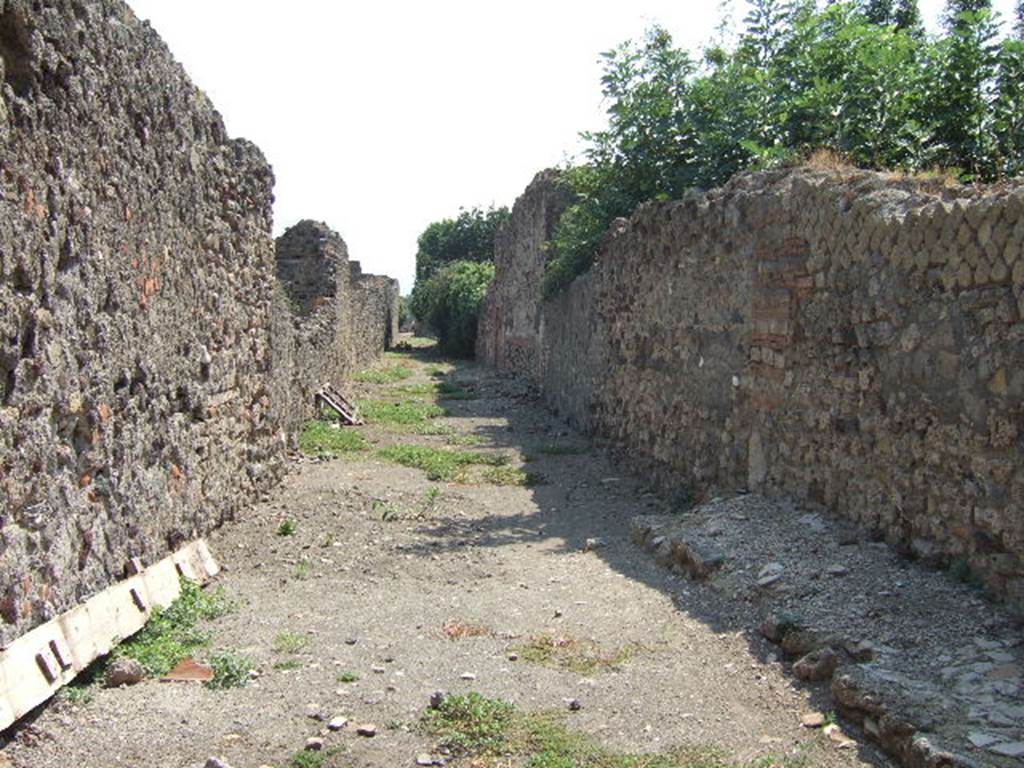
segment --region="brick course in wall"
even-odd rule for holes
[[[517,242],[497,241],[498,276],[481,323],[479,352],[492,365],[534,379],[553,406],[584,428],[613,439],[667,489],[686,486],[704,491],[754,489],[828,507],[863,523],[866,529],[938,565],[963,558],[997,592],[1022,607],[1024,599],[1024,188],[942,189],[876,174],[797,170],[740,176],[724,188],[669,203],[645,204],[629,219],[614,222],[594,267],[551,302],[540,302],[540,273],[549,253],[536,246],[550,229],[547,212],[565,204],[550,175],[534,182],[515,206],[509,228],[525,234]],[[509,323],[508,317],[531,318],[527,324]]]

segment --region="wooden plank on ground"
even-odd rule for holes
[[[96,659],[110,652],[117,643],[131,636],[144,626],[155,608],[169,606],[180,593],[179,565],[183,576],[204,584],[220,570],[204,540],[197,540],[156,564],[106,589],[75,608],[21,636],[0,652],[0,732],[49,698]]]

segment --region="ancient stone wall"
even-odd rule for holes
[[[305,220],[290,228],[276,240],[276,263],[281,289],[276,298],[275,326],[272,337],[274,375],[271,380],[272,400],[278,410],[275,417],[291,435],[315,412],[314,393],[326,382],[341,386],[355,371],[371,362],[397,339],[398,282],[390,278],[362,273],[358,262],[349,261],[348,249],[341,237],[324,223]]]
[[[258,149],[246,141],[229,139],[214,107],[191,83],[157,35],[119,0],[0,0],[0,482],[0,645],[117,580],[132,556],[152,564],[174,548],[236,515],[249,496],[275,481],[296,405],[274,399],[278,355],[312,357],[292,335],[275,333],[294,324],[275,274],[271,232],[272,172]]]
[[[487,360],[515,372],[519,361],[509,350],[538,345],[541,365],[522,369],[541,385],[550,403],[584,428],[611,437],[668,489],[687,486],[701,491],[755,489],[826,506],[862,522],[866,530],[938,564],[963,558],[993,589],[1024,606],[1024,221],[1024,188],[946,189],[864,173],[801,170],[741,176],[722,189],[673,202],[643,205],[631,219],[614,222],[595,266],[553,301],[541,304],[529,272],[500,272],[481,328]],[[548,225],[541,213],[550,199],[550,186],[534,184],[517,203],[512,218],[535,242]],[[534,340],[508,340],[495,330],[496,319],[540,313]],[[529,245],[517,258],[543,264],[548,254]],[[532,304],[528,308],[504,306],[503,295]]]
[[[495,275],[493,290],[488,293],[481,311],[482,320],[477,339],[477,357],[501,368],[508,368],[531,378],[538,378],[541,371],[541,353],[543,346],[542,314],[536,299],[541,289],[546,261],[538,256],[548,253],[543,246],[551,237],[559,218],[572,199],[571,191],[559,181],[559,174],[551,169],[538,174],[530,184],[530,193],[520,198],[514,215],[496,232],[494,253]]]
[[[352,338],[352,363],[354,367],[363,366],[378,356],[380,350],[392,346],[398,335],[399,305],[399,285],[397,281],[388,277],[361,273],[359,262],[351,262],[350,295]]]

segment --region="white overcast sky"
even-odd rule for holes
[[[230,134],[257,142],[273,166],[276,177],[275,232],[305,218],[322,220],[341,233],[364,270],[399,277],[403,292],[411,290],[417,236],[431,221],[456,215],[461,206],[511,205],[537,171],[558,164],[578,148],[577,132],[603,125],[598,54],[623,40],[638,37],[655,21],[669,29],[677,43],[697,51],[716,33],[721,0],[526,0],[498,3],[482,0],[420,0],[413,2],[323,0],[127,0],[140,18],[149,19],[200,88],[207,92],[224,117]],[[922,0],[922,9],[933,25],[943,0]],[[996,0],[997,7],[1008,16],[1014,0]],[[737,15],[746,10],[744,0],[733,0]]]

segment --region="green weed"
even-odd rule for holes
[[[220,689],[243,687],[249,683],[254,665],[250,658],[226,651],[211,656],[210,663],[214,671],[214,679],[204,684],[209,688]]]
[[[473,465],[487,465],[498,466],[507,461],[507,457],[491,454],[484,454],[476,452],[451,450],[412,445],[398,445],[386,448],[378,452],[379,457],[402,465],[417,468],[426,472],[428,479],[436,481],[454,481],[464,478],[466,467]]]
[[[336,678],[338,682],[348,684],[359,682],[360,676],[350,671],[345,671],[338,674]]]
[[[466,447],[482,445],[487,442],[486,438],[476,435],[452,435],[444,442],[449,445],[460,446]]]
[[[447,697],[438,709],[428,710],[422,720],[423,729],[438,740],[439,749],[446,750],[476,766],[522,765],[528,768],[740,768],[740,764],[731,761],[721,750],[710,747],[684,747],[661,754],[627,754],[611,751],[596,744],[592,738],[566,726],[563,715],[547,712],[527,714],[517,712],[512,705],[504,701],[486,698],[477,693]],[[771,765],[792,766],[785,760],[773,760]]]
[[[529,639],[525,644],[513,646],[512,650],[523,660],[531,663],[568,669],[579,674],[587,675],[610,670],[628,661],[640,650],[634,643],[612,651],[605,651],[595,642],[588,640],[581,640],[570,636],[538,635]]]
[[[59,699],[72,705],[77,706],[84,706],[90,704],[94,699],[95,683],[79,683],[77,680],[61,688],[58,694]]]
[[[458,382],[449,382],[443,381],[436,385],[437,391],[440,399],[451,400],[473,400],[478,398],[478,395],[474,392],[465,384]]]
[[[351,428],[343,427],[338,423],[322,420],[312,420],[305,424],[299,438],[299,447],[304,454],[319,458],[332,458],[346,454],[362,451],[366,449],[368,445],[363,435]]]
[[[112,654],[111,659],[126,657],[137,659],[149,676],[164,676],[181,661],[209,644],[209,635],[197,628],[197,624],[220,617],[231,608],[221,590],[204,591],[196,583],[182,579],[180,596],[166,609],[156,609],[143,629],[132,638],[119,645]]]
[[[273,651],[277,653],[293,654],[305,648],[310,641],[307,635],[286,631],[278,634],[274,640]]]
[[[353,377],[355,381],[369,383],[383,384],[392,383],[412,377],[414,373],[412,369],[399,365],[378,369],[373,369],[360,371]]]
[[[296,753],[291,759],[287,768],[324,768],[330,758],[338,753],[338,748],[328,748],[316,751],[310,750],[303,750]]]
[[[372,500],[372,507],[373,511],[379,513],[382,522],[389,522],[402,519],[403,515],[403,508],[394,502],[389,502],[379,499]]]
[[[446,414],[445,410],[436,404],[413,400],[400,402],[391,402],[379,400],[365,400],[358,403],[360,411],[367,422],[373,423],[392,428],[402,428],[417,427]]]
[[[274,662],[273,667],[274,670],[288,671],[298,669],[302,667],[302,663],[300,660],[292,658]]]
[[[488,699],[474,692],[466,695],[446,697],[438,708],[429,710],[424,718],[424,725],[427,731],[440,739],[440,747],[459,755],[492,756],[503,754],[508,748],[508,733],[513,721],[514,710],[512,705],[504,701]]]
[[[296,521],[292,519],[286,519],[280,523],[276,532],[279,537],[287,537],[294,536],[298,529],[298,525]]]
[[[307,558],[303,557],[294,567],[292,573],[293,577],[299,580],[305,580],[309,578],[313,571],[313,563]]]
[[[388,391],[397,395],[420,396],[425,396],[432,397],[438,395],[438,386],[433,383],[419,383],[406,385],[392,388]]]
[[[527,472],[518,469],[507,467],[493,467],[486,470],[483,475],[483,479],[490,484],[502,486],[515,486],[530,487],[545,483],[545,478],[541,473]]]
[[[539,453],[552,456],[567,455],[579,455],[587,453],[587,447],[561,443],[547,443],[540,446],[536,449]]]

